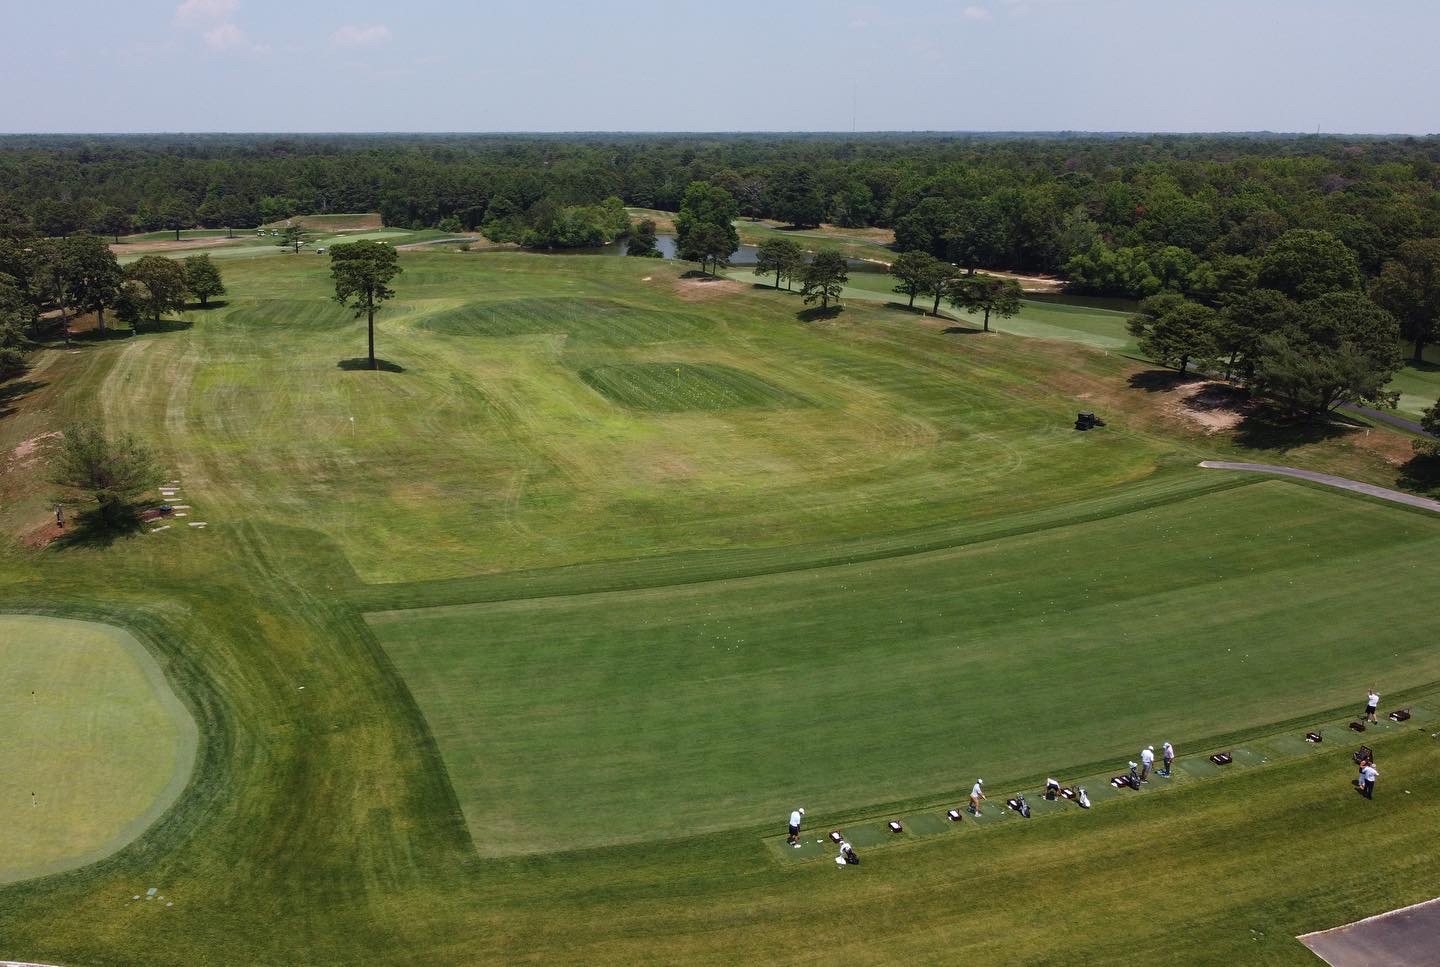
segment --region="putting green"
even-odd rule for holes
[[[4,851],[0,855],[0,883],[76,868],[102,858],[136,838],[175,800],[191,774],[198,732],[188,712],[170,690],[158,665],[136,639],[120,628],[91,622],[25,615],[0,615],[0,706],[6,710],[6,727],[0,750],[0,827],[5,830]]]

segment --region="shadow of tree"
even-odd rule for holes
[[[116,540],[140,534],[146,524],[140,519],[138,506],[130,506],[124,513],[111,517],[94,510],[78,513],[71,518],[73,524],[51,542],[48,546],[61,550],[73,548],[101,548],[111,546]]]
[[[843,310],[843,305],[832,305],[827,307],[813,306],[796,312],[796,318],[803,322],[810,322],[836,318]]]
[[[1249,414],[1236,429],[1233,439],[1241,447],[1258,450],[1284,451],[1349,435],[1361,429],[1361,425],[1342,421],[1333,417],[1326,419],[1296,418],[1277,410],[1273,406],[1261,405]]]
[[[24,378],[23,373],[0,385],[0,419],[15,413],[17,402],[26,396],[44,387],[47,383],[37,380]]]
[[[1130,388],[1153,392],[1167,392],[1187,384],[1205,382],[1209,378],[1192,373],[1181,374],[1176,371],[1160,369],[1149,369],[1132,374],[1127,381]]]
[[[1433,497],[1440,497],[1440,454],[1418,453],[1401,467],[1397,482],[1403,489]]]
[[[337,361],[337,368],[346,371],[368,371],[372,369],[369,357],[354,357]],[[377,356],[373,370],[394,373],[405,373],[405,367]]]
[[[954,325],[945,328],[941,331],[946,334],[969,335],[984,334],[984,329]]]
[[[206,304],[193,303],[187,306],[187,311],[199,311],[203,312],[225,307],[228,303],[228,300],[221,299],[219,300],[213,300]]]

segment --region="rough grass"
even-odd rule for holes
[[[851,305],[836,321],[799,323],[793,299],[754,290],[680,306],[671,292],[676,267],[600,258],[404,253],[398,300],[380,313],[378,350],[403,372],[350,372],[335,365],[363,351],[364,324],[331,307],[326,259],[274,255],[226,263],[227,304],[186,318],[193,325],[41,353],[33,372],[0,388],[0,527],[17,538],[47,517],[46,461],[15,458],[21,443],[91,414],[154,445],[207,527],[45,552],[0,545],[2,606],[126,626],[157,658],[201,729],[192,781],[173,807],[131,845],[84,869],[0,887],[0,957],[80,964],[576,962],[953,961],[956,950],[1026,962],[1104,961],[1148,919],[1163,925],[1164,955],[1178,962],[1309,961],[1291,936],[1439,893],[1434,740],[1414,732],[1377,743],[1386,782],[1374,804],[1349,794],[1347,748],[1058,819],[873,851],[859,870],[777,861],[767,842],[797,795],[812,790],[838,816],[895,788],[948,796],[984,761],[998,783],[1034,762],[1110,760],[1162,728],[1176,741],[1349,703],[1373,678],[1387,697],[1431,675],[1436,626],[1417,589],[1433,562],[1433,520],[1351,497],[1194,469],[1199,458],[1269,459],[1393,484],[1397,470],[1351,436],[1251,439],[1194,432],[1159,408],[1141,366],[1084,347],[1005,336],[973,337],[888,308]],[[577,378],[581,370],[656,363],[727,366],[814,401],[814,407],[657,413],[616,406]],[[471,302],[602,300],[639,310],[645,338],[606,339],[580,315],[501,334],[434,332],[425,321]],[[389,652],[361,612],[423,604],[461,606],[379,621]],[[1111,421],[1104,433],[1075,434],[1068,423],[1082,403]],[[1255,645],[1239,665],[1215,651],[1224,637]],[[154,885],[175,907],[129,900]],[[676,313],[704,318],[703,330],[662,322]]]
[[[801,407],[809,404],[806,399],[748,373],[725,366],[706,364],[643,363],[605,366],[583,370],[580,375],[585,382],[604,396],[625,407],[656,412],[675,412],[745,408],[769,409]]]

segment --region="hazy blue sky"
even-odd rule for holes
[[[1306,130],[1419,133],[1440,131],[1436,42],[1440,35],[1440,0],[958,0],[699,2],[688,0],[345,0],[0,0],[6,39],[1,67],[0,131],[850,130],[853,115],[860,130]]]

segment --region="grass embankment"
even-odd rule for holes
[[[1062,343],[944,332],[945,324],[858,302],[832,322],[798,322],[795,302],[761,290],[679,285],[679,267],[601,258],[405,253],[398,302],[381,313],[379,351],[403,372],[361,373],[336,366],[362,352],[364,326],[330,302],[327,260],[275,255],[227,265],[225,305],[186,314],[189,325],[42,354],[35,371],[5,392],[1,526],[17,536],[46,518],[44,442],[17,448],[85,413],[139,433],[159,450],[205,531],[180,528],[105,545],[0,550],[3,605],[130,627],[156,656],[201,729],[194,779],[173,808],[132,845],[85,869],[0,888],[0,955],[59,963],[633,961],[733,962],[736,958],[947,961],[958,947],[1029,961],[1103,960],[1152,916],[1177,961],[1306,960],[1291,935],[1440,893],[1427,845],[1438,833],[1434,741],[1415,733],[1377,742],[1385,782],[1374,804],[1349,794],[1347,749],[1025,825],[871,851],[860,869],[776,861],[766,842],[798,795],[812,795],[814,820],[906,794],[948,796],[994,762],[991,781],[1125,755],[1161,730],[1177,743],[1347,704],[1373,679],[1384,692],[1439,677],[1416,643],[1435,640],[1429,611],[1395,605],[1428,594],[1438,524],[1429,517],[1327,492],[1194,469],[1199,458],[1245,457],[1329,469],[1393,486],[1396,469],[1352,435],[1300,442],[1203,433],[1160,405],[1134,361]],[[1082,401],[1112,421],[1104,432],[1077,435],[1068,424]],[[460,606],[377,618],[388,653],[361,612],[421,604]],[[707,375],[702,394],[671,385],[659,364]],[[808,405],[754,405],[762,384]],[[129,900],[155,885],[175,907]],[[583,373],[620,372],[598,392]]]

